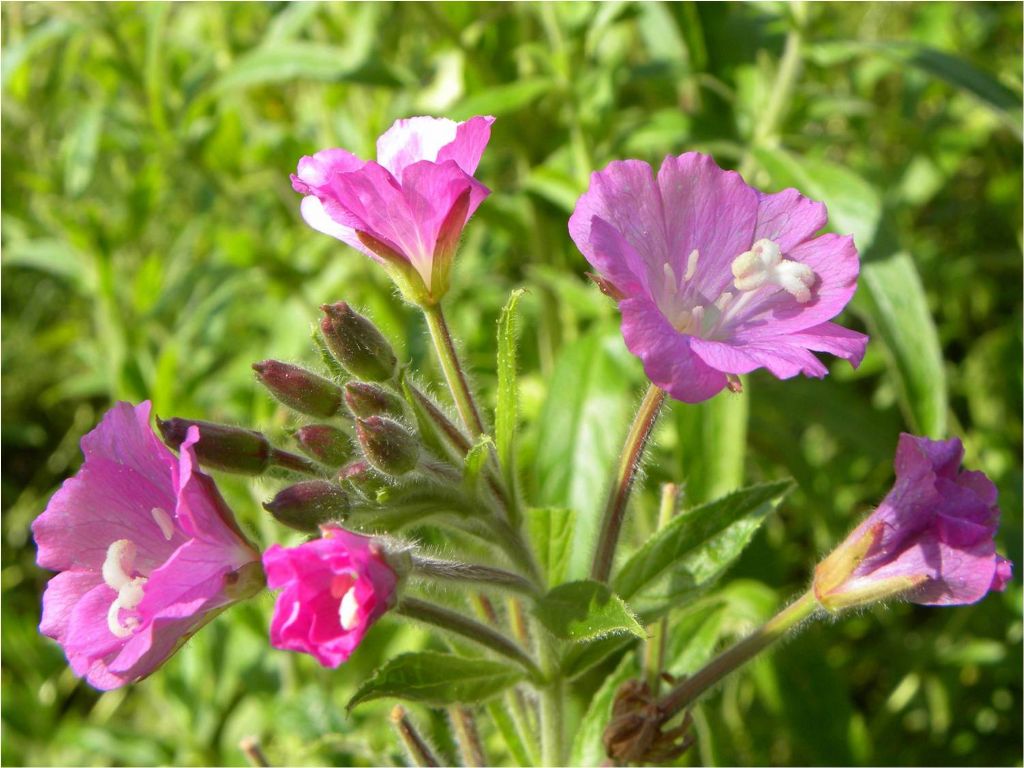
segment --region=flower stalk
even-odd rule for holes
[[[427,742],[419,733],[408,716],[406,710],[400,705],[396,705],[391,712],[391,720],[399,737],[408,753],[413,765],[425,767],[432,766],[441,766],[440,762]]]
[[[528,595],[537,595],[537,589],[532,583],[515,573],[483,565],[449,561],[413,555],[412,560],[412,569],[414,574],[429,578],[449,581],[464,582],[503,589]]]
[[[677,714],[730,673],[744,664],[770,645],[821,609],[812,591],[809,591],[781,611],[750,635],[720,654],[693,675],[685,679],[658,701],[658,708],[666,720]]]
[[[645,395],[625,441],[619,460],[615,482],[609,492],[603,515],[600,535],[591,571],[591,579],[606,583],[609,578],[630,492],[643,454],[664,402],[667,393],[652,383]]]
[[[451,334],[439,303],[421,307],[428,325],[434,347],[444,375],[462,420],[472,436],[476,437],[484,432],[483,424],[478,409],[459,361]]]

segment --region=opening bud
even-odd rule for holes
[[[353,447],[345,432],[333,426],[321,424],[315,424],[300,428],[294,435],[302,451],[313,459],[330,467],[339,467],[351,458],[353,453]]]
[[[157,418],[157,424],[165,443],[176,450],[186,438],[189,427],[196,426],[200,433],[200,440],[193,448],[200,464],[207,468],[240,474],[257,475],[265,471],[272,463],[274,450],[265,437],[259,432],[217,423],[179,418],[164,420]]]
[[[280,491],[271,501],[264,504],[264,508],[277,520],[287,526],[304,532],[315,533],[320,525],[329,521],[342,520],[347,515],[350,506],[348,498],[343,489],[335,483],[324,480],[311,480],[292,485]]]
[[[356,419],[357,436],[365,457],[372,467],[387,475],[400,476],[412,470],[418,463],[420,451],[419,441],[411,432],[395,420],[379,416]]]
[[[304,414],[321,418],[328,418],[336,414],[341,407],[342,397],[341,389],[333,382],[301,367],[274,360],[268,360],[252,364],[258,379],[276,399],[291,409]]]
[[[400,417],[404,414],[403,402],[399,397],[378,385],[359,381],[350,381],[344,387],[344,398],[350,412],[356,417],[366,417],[378,415]]]
[[[397,368],[397,359],[388,341],[372,322],[362,315],[356,312],[344,301],[320,307],[326,315],[321,321],[321,329],[325,341],[331,353],[347,371],[358,378],[370,381],[385,381],[392,378]]]

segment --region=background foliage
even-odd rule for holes
[[[536,465],[529,489],[535,504],[571,506],[591,521],[643,380],[639,364],[621,345],[614,307],[583,279],[585,264],[567,236],[566,220],[591,171],[616,158],[640,157],[657,164],[665,154],[700,148],[768,190],[792,184],[828,203],[835,229],[856,234],[865,274],[845,324],[871,331],[874,340],[859,372],[839,363],[825,382],[752,376],[742,397],[721,396],[700,408],[675,406],[661,426],[629,540],[635,545],[652,526],[658,481],[685,480],[689,500],[704,501],[743,482],[793,476],[799,483],[730,574],[722,599],[678,618],[673,670],[682,674],[804,586],[811,563],[887,490],[898,431],[964,436],[969,462],[999,484],[1004,519],[999,547],[1021,565],[1021,8],[1019,4],[331,4],[6,4],[2,7],[3,764],[242,764],[238,738],[255,733],[276,764],[367,764],[400,760],[379,701],[344,716],[345,701],[380,660],[425,643],[424,635],[384,619],[350,663],[329,675],[308,658],[268,650],[269,597],[235,608],[202,632],[158,674],[138,686],[100,696],[70,675],[59,648],[37,636],[38,600],[48,575],[36,568],[28,524],[80,460],[77,442],[114,400],[152,398],[157,412],[287,429],[286,414],[255,388],[248,364],[267,357],[313,362],[308,331],[319,303],[343,298],[369,310],[402,350],[430,374],[424,329],[371,262],[303,226],[287,177],[300,155],[338,145],[372,158],[374,138],[396,118],[419,113],[499,116],[478,177],[495,191],[469,226],[448,308],[486,400],[494,401],[495,320],[510,289],[522,285],[522,466]],[[814,628],[729,681],[698,710],[700,745],[682,761],[711,764],[1021,764],[1021,593],[1019,576],[1006,592],[971,607],[943,611],[900,604]],[[258,510],[275,484],[222,483],[244,522],[265,544],[283,535]],[[442,716],[413,708],[444,752],[452,748]],[[577,684],[584,703],[614,668],[614,660]],[[576,547],[569,571],[585,569],[586,548]],[[794,64],[792,88],[778,88]]]

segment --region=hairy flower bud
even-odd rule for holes
[[[290,486],[282,490],[269,502],[264,503],[264,508],[277,520],[283,524],[300,531],[311,533],[316,532],[321,524],[334,520],[344,519],[349,509],[349,500],[343,489],[338,484],[324,480],[310,480]]]
[[[330,467],[339,467],[351,458],[353,451],[353,447],[347,435],[341,429],[325,424],[314,424],[300,428],[294,435],[302,451],[312,458]]]
[[[388,341],[370,320],[355,311],[344,301],[320,307],[326,315],[321,321],[321,329],[325,341],[332,354],[345,369],[354,376],[370,381],[385,381],[392,378],[397,368],[397,359]]]
[[[344,486],[369,501],[376,501],[378,492],[387,487],[386,481],[363,459],[349,463],[339,471],[338,476]]]
[[[252,365],[258,379],[270,392],[275,398],[288,407],[300,413],[321,418],[328,418],[336,414],[341,407],[342,395],[341,389],[333,382],[301,367],[274,360],[266,360]]]
[[[344,387],[344,398],[350,412],[357,417],[366,417],[378,415],[401,417],[404,412],[402,400],[398,396],[375,384],[357,381],[350,381]]]
[[[419,442],[413,434],[398,422],[385,417],[373,416],[356,420],[357,436],[365,457],[374,468],[387,475],[400,476],[412,470],[418,462],[420,450]]]
[[[164,420],[157,418],[157,424],[165,443],[172,448],[178,449],[187,436],[190,426],[198,427],[200,439],[193,449],[200,464],[205,467],[230,472],[251,475],[257,475],[265,471],[272,463],[274,450],[262,433],[237,427],[198,420],[175,418]]]

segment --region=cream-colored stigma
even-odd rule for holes
[[[346,592],[340,601],[339,610],[339,618],[342,629],[348,631],[352,629],[356,626],[358,618],[358,603],[355,591],[355,583]]]
[[[159,527],[164,538],[169,541],[173,536],[174,530],[174,526],[170,516],[167,511],[158,507],[151,508],[151,515],[156,523]]]
[[[811,288],[815,281],[815,274],[811,268],[802,263],[782,258],[778,244],[768,239],[761,239],[754,243],[752,249],[739,255],[732,263],[731,268],[736,289],[745,292],[756,290],[766,284],[776,285],[792,295],[800,303],[807,303],[811,297]]]
[[[141,602],[144,595],[143,587],[148,578],[131,576],[137,551],[136,546],[130,539],[120,539],[109,545],[101,571],[104,582],[118,593],[108,610],[107,619],[108,628],[116,637],[123,638],[130,636],[139,625],[139,620],[134,617],[128,617],[122,622],[120,615],[121,610],[134,610]]]

